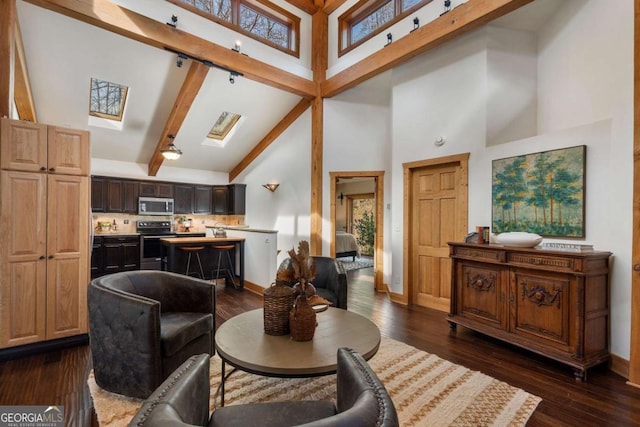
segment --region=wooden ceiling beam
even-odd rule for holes
[[[313,2],[315,1],[305,0],[286,0],[288,3],[294,6],[310,15],[314,14],[318,9],[318,6]]]
[[[14,99],[15,39],[15,32],[14,30],[17,19],[16,5],[15,0],[0,0],[0,16],[2,16],[2,25],[0,25],[0,59],[0,92],[0,117],[11,117]]]
[[[161,150],[166,149],[172,140],[169,135],[177,135],[182,124],[209,71],[209,67],[197,61],[192,61],[190,67],[180,90],[155,150],[149,163],[148,172],[148,176],[156,176],[157,173],[164,160]]]
[[[229,174],[229,182],[231,182],[244,170],[267,148],[293,123],[307,110],[311,103],[309,99],[304,98],[277,124],[276,124],[272,130],[268,132],[266,136],[241,160],[239,164],[234,167]]]
[[[176,52],[180,52],[192,57],[211,62],[221,67],[239,72],[246,78],[304,97],[311,98],[317,94],[314,82],[234,51],[188,33],[151,19],[106,0],[24,0],[29,3],[79,20],[151,46]],[[10,0],[0,0],[5,3]]]
[[[15,30],[15,71],[14,94],[14,98],[19,118],[30,122],[37,123],[34,101],[33,100],[25,53],[20,29],[18,21],[16,21]]]
[[[324,5],[323,10],[327,15],[329,15],[339,8],[342,4],[343,4],[348,0],[326,0]]]
[[[392,43],[389,47],[381,49],[323,82],[321,88],[323,97],[332,97],[373,77],[411,59],[427,51],[431,50],[460,35],[475,29],[495,19],[521,7],[534,0],[473,0],[462,4],[456,8]]]

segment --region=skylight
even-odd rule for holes
[[[224,140],[236,123],[237,123],[241,116],[238,114],[227,112],[223,112],[219,117],[207,136],[209,138],[220,140]]]
[[[89,115],[111,120],[121,121],[123,116],[128,90],[127,86],[122,85],[94,78],[91,78],[91,85],[89,111]]]

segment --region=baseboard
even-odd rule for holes
[[[627,379],[629,378],[629,361],[621,357],[611,353],[611,359],[609,369],[614,373],[618,374]]]
[[[262,296],[263,295],[264,287],[261,286],[251,282],[245,279],[244,282],[244,289],[260,296]]]
[[[408,299],[405,295],[396,293],[391,291],[388,286],[389,285],[385,283],[384,285],[386,289],[386,292],[389,298],[392,302],[404,305],[408,305]]]
[[[12,347],[0,350],[0,362],[55,350],[60,350],[65,348],[88,344],[89,340],[88,333],[79,335],[52,340]]]

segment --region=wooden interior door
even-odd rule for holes
[[[410,301],[418,305],[443,311],[449,311],[451,290],[451,262],[449,258],[449,248],[447,243],[451,241],[460,241],[466,234],[467,213],[466,168],[458,160],[447,158],[441,163],[436,162],[410,168],[409,200],[410,204],[409,256],[410,262],[409,273]]]

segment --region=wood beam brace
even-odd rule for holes
[[[229,174],[229,182],[231,182],[244,170],[272,143],[301,115],[306,111],[311,104],[310,100],[303,98],[262,140],[241,160],[239,164],[234,167]]]
[[[189,69],[162,133],[148,166],[148,176],[155,176],[164,160],[161,150],[166,149],[172,140],[169,135],[177,135],[180,128],[209,71],[209,67],[199,62],[192,61]]]
[[[246,78],[304,97],[311,98],[316,94],[314,82],[234,51],[188,33],[171,27],[129,10],[107,0],[24,0],[29,3],[51,10],[148,45],[174,52],[179,52],[200,60],[210,62],[223,68],[239,72]],[[10,0],[0,0],[6,2]]]
[[[0,27],[0,58],[3,58],[0,62],[0,117],[11,117],[11,113],[13,105],[14,99],[15,59],[15,27],[17,20],[16,4],[14,0],[0,0],[0,15],[3,21]]]
[[[19,118],[30,122],[37,123],[36,115],[25,54],[21,33],[18,21],[16,21],[15,32],[15,73],[14,98]]]
[[[389,46],[378,51],[344,70],[322,83],[321,88],[323,97],[332,97],[404,62],[439,46],[455,37],[475,29],[495,19],[521,7],[534,0],[473,0],[465,3],[394,42]]]

